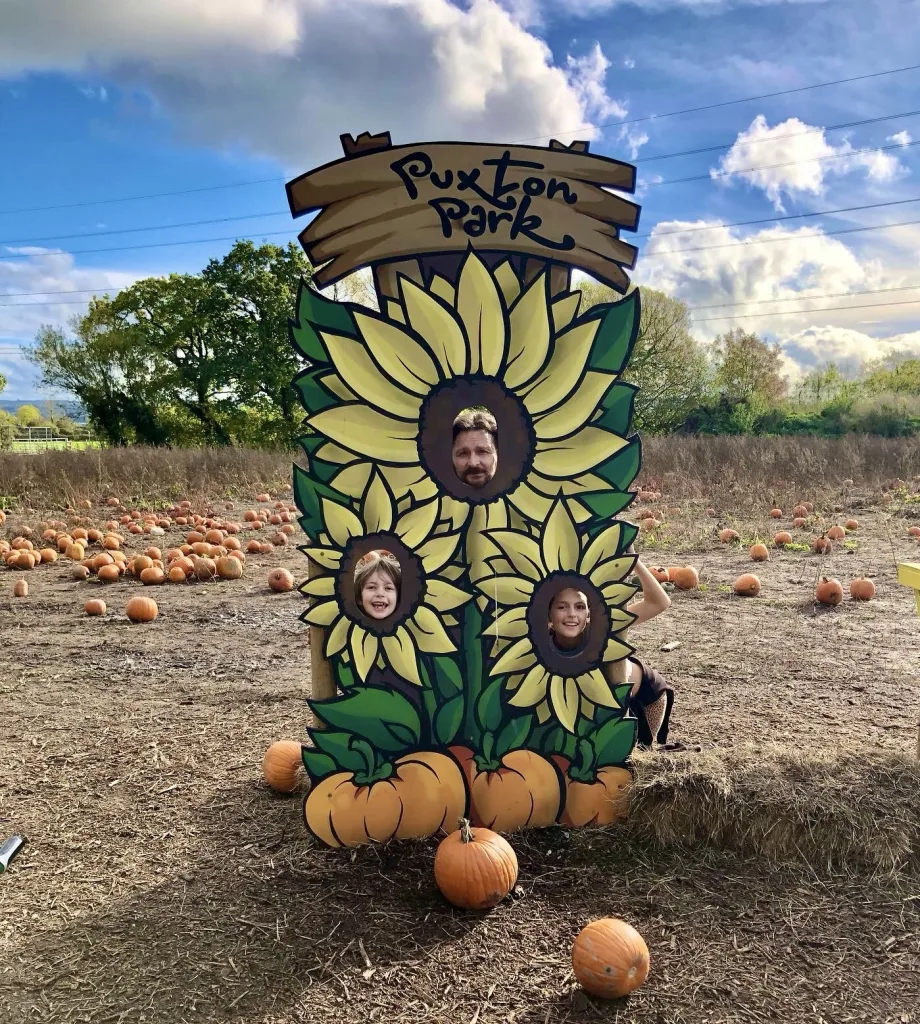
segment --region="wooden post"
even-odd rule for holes
[[[920,563],[902,563],[897,566],[897,577],[899,583],[914,588],[917,613],[920,617]],[[920,722],[918,722],[916,756],[920,761]]]

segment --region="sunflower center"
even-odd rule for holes
[[[587,576],[571,572],[554,572],[536,586],[527,611],[527,621],[535,653],[546,670],[555,675],[571,677],[591,672],[599,667],[610,635],[611,623],[608,607],[602,596]],[[570,590],[583,594],[587,603],[587,622],[576,646],[566,647],[563,637],[558,644],[549,627],[552,606],[561,592]]]
[[[335,593],[340,609],[353,621],[369,632],[379,636],[392,635],[398,627],[414,614],[423,601],[426,592],[424,571],[419,557],[405,546],[397,535],[387,532],[378,532],[353,538],[346,544],[335,584]],[[367,560],[367,556],[383,551],[386,559],[391,559],[398,563],[397,574],[381,572],[368,581],[363,581],[360,570]],[[395,595],[387,582],[395,576],[398,580]],[[361,594],[356,585],[356,579],[363,583]]]
[[[450,378],[432,389],[421,407],[419,426],[419,454],[422,465],[444,494],[470,504],[485,504],[513,491],[530,471],[535,453],[536,437],[531,418],[521,400],[494,378],[482,376]],[[462,429],[469,418],[469,429]]]

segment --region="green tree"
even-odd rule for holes
[[[25,404],[17,408],[16,413],[16,419],[19,425],[23,427],[36,427],[42,425],[44,421],[41,411],[35,405],[29,404]]]
[[[781,375],[782,353],[778,343],[771,346],[758,337],[756,333],[739,328],[734,328],[716,338],[712,348],[715,364],[714,385],[718,392],[726,396],[730,402],[745,402],[754,408],[783,399],[787,389],[787,379]]]
[[[5,376],[0,372],[0,395],[5,390],[7,383]]]
[[[654,433],[669,433],[681,426],[689,413],[700,405],[706,395],[709,382],[709,371],[705,352],[690,332],[690,316],[686,304],[655,289],[643,287],[641,291],[641,310],[639,334],[623,378],[639,386],[636,402],[635,424],[638,429]],[[595,281],[586,281],[577,285],[582,292],[584,309],[599,303],[614,301],[620,297],[610,288]]]
[[[852,383],[840,371],[835,363],[831,362],[825,365],[817,367],[805,374],[798,382],[795,389],[795,397],[801,403],[807,405],[824,405],[842,398],[852,389]]]
[[[894,356],[870,362],[863,367],[864,375],[862,383],[864,390],[870,394],[892,393],[890,394],[920,395],[920,359],[916,358]]]

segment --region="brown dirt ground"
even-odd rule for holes
[[[779,1022],[902,1024],[920,1021],[920,879],[909,873],[883,879],[779,864],[708,849],[653,850],[621,831],[569,833],[560,828],[514,837],[521,867],[519,892],[486,917],[463,914],[441,901],[431,876],[434,840],[338,853],[316,847],[300,824],[300,799],[275,796],[260,781],[261,754],[270,740],[304,735],[310,662],[300,594],[269,594],[264,571],[280,563],[305,576],[302,556],[291,548],[267,557],[251,556],[241,582],[158,587],[161,616],[150,625],[131,625],[120,611],[136,586],[125,581],[103,588],[111,612],[102,620],[84,617],[82,603],[104,585],[72,583],[66,559],[28,574],[31,596],[12,599],[13,573],[0,568],[0,833],[22,832],[30,842],[0,883],[0,1021],[174,1024],[363,1021],[551,1024],[601,1020],[640,1024]],[[895,561],[920,560],[901,519],[874,508],[858,508],[857,546],[824,559],[798,552],[776,553],[756,570],[764,585],[760,599],[739,599],[724,588],[751,565],[745,550],[713,541],[713,521],[686,510],[641,551],[648,564],[688,562],[700,567],[705,592],[675,595],[671,611],[633,634],[638,653],[664,672],[677,689],[673,736],[723,746],[769,740],[912,751],[916,734],[920,628],[910,592],[895,584]],[[645,935],[653,957],[651,978],[631,999],[609,1005],[584,998],[570,975],[570,941],[586,920],[605,915],[625,917]],[[822,610],[811,601],[816,573],[873,577],[880,591],[875,602]],[[767,518],[734,524],[746,539],[775,532]]]

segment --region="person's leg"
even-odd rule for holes
[[[644,706],[644,712],[650,735],[657,742],[668,707],[668,698],[667,694],[663,694],[651,703]]]

